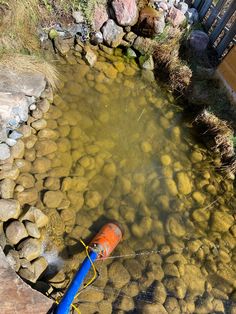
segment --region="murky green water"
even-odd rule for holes
[[[51,282],[60,289],[65,287],[68,281],[65,277],[72,278],[74,271],[78,268],[84,257],[83,247],[77,242],[81,238],[87,240],[94,236],[104,223],[114,219],[120,222],[125,230],[124,240],[115,251],[111,259],[95,263],[101,277],[74,301],[83,313],[229,313],[236,296],[234,292],[236,285],[235,262],[235,241],[236,229],[234,217],[234,209],[235,203],[233,182],[225,179],[213,169],[219,160],[213,160],[205,148],[193,139],[191,126],[183,118],[183,113],[175,104],[173,97],[154,83],[149,82],[142,77],[147,75],[141,72],[134,64],[123,63],[122,59],[118,57],[114,59],[116,68],[101,56],[99,63],[92,69],[84,64],[63,65],[61,69],[64,76],[64,86],[54,101],[55,104],[46,115],[48,123],[47,128],[55,131],[54,137],[58,148],[58,152],[45,156],[50,159],[52,168],[43,178],[42,197],[43,202],[37,202],[51,217],[51,226],[48,231],[49,249],[56,249],[65,262],[61,271]],[[57,192],[47,198],[45,191]],[[60,195],[61,201],[57,206],[53,205]]]

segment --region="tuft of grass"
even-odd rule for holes
[[[57,89],[57,88],[59,81],[59,73],[53,65],[46,61],[41,57],[27,55],[19,54],[5,54],[1,57],[0,62],[0,66],[5,68],[8,69],[17,71],[18,73],[29,72],[33,72],[42,73],[46,78],[49,83],[52,87],[52,88]]]

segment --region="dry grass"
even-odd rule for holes
[[[222,170],[226,172],[236,172],[236,161],[234,149],[234,145],[233,138],[234,132],[233,130],[226,121],[220,119],[213,114],[206,110],[203,110],[195,119],[193,124],[198,127],[199,130],[202,135],[202,138],[205,138],[206,143],[210,143],[210,139],[214,140],[213,144],[211,147],[215,152],[220,153],[223,164]]]
[[[153,55],[154,57],[155,63],[157,70],[161,69],[168,74],[169,85],[171,90],[181,92],[186,89],[189,85],[191,80],[192,75],[192,71],[190,69],[187,65],[183,64],[179,57],[180,42],[181,40],[182,32],[178,29],[169,26],[165,39],[157,37],[156,41],[156,45],[155,50]]]
[[[0,45],[1,49],[0,53],[11,51],[36,51],[39,47],[39,42],[37,38],[37,31],[36,27],[38,23],[39,19],[39,7],[38,0],[7,0],[5,5],[2,5],[2,9],[4,16],[1,21],[0,28]]]
[[[5,54],[1,57],[0,62],[0,66],[4,67],[7,69],[14,70],[18,72],[18,73],[25,72],[35,72],[42,73],[46,78],[50,85],[55,89],[57,88],[59,80],[59,74],[54,66],[46,61],[39,57],[27,55],[17,54]]]

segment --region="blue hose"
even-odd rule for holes
[[[71,283],[68,288],[59,304],[58,305],[55,311],[55,314],[67,314],[70,312],[70,308],[77,293],[83,282],[91,267],[91,262],[92,261],[93,262],[95,261],[97,257],[97,253],[93,251],[91,251],[89,255],[91,260],[90,261],[88,257],[85,259],[80,268],[77,272]]]

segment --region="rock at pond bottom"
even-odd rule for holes
[[[113,286],[118,289],[122,288],[125,285],[130,281],[130,276],[128,272],[124,266],[119,262],[115,262],[111,264],[111,265],[108,272],[109,278],[112,282]]]
[[[10,223],[6,229],[6,234],[7,238],[11,244],[15,245],[16,244],[20,242],[20,241],[28,236],[27,230],[26,230],[24,225],[22,222],[16,221],[14,221]]]
[[[109,19],[107,11],[106,5],[99,5],[99,4],[95,6],[94,11],[93,17],[92,20],[92,29],[95,31],[99,31],[106,21]]]
[[[139,11],[138,13],[138,8],[136,2],[136,0],[113,0],[112,3],[112,7],[114,11],[116,19],[119,25],[124,26],[132,26],[136,24],[138,19]]]
[[[112,19],[109,19],[105,24],[102,29],[102,31],[105,43],[110,46],[113,47],[118,47],[121,42],[124,35],[124,33],[122,27],[118,26]]]
[[[47,191],[44,196],[43,201],[46,206],[50,208],[57,208],[60,204],[64,196],[64,194],[60,191]]]
[[[233,224],[235,220],[233,216],[225,212],[217,211],[216,211],[212,213],[211,220],[211,230],[222,233],[228,231],[229,229]]]
[[[15,219],[19,217],[20,213],[20,204],[18,201],[14,200],[8,200],[0,199],[0,221],[4,221],[4,222],[12,218]]]
[[[152,304],[145,304],[142,309],[142,313],[145,314],[152,314],[156,313],[161,314],[168,314],[168,313],[165,309],[163,305],[159,303],[154,303]]]

